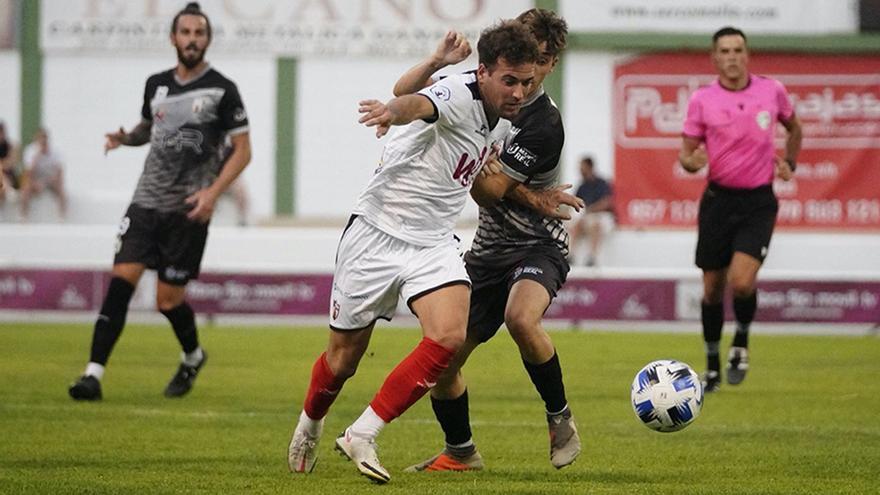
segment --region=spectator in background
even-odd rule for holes
[[[594,173],[594,163],[592,157],[586,156],[581,159],[580,166],[582,181],[576,192],[576,196],[584,201],[585,207],[581,214],[574,219],[570,226],[570,254],[572,261],[576,259],[576,250],[580,239],[587,237],[589,241],[586,265],[595,267],[604,235],[614,227],[613,198],[612,185]]]
[[[21,213],[23,219],[27,219],[29,212],[31,199],[47,189],[55,195],[58,201],[59,213],[62,220],[67,216],[67,199],[63,183],[63,161],[57,150],[49,145],[49,138],[45,129],[41,128],[34,134],[34,140],[24,150],[24,169],[21,184]]]
[[[5,124],[0,121],[0,201],[4,201],[8,193],[13,189],[18,189],[19,185],[16,167],[17,150],[15,145],[7,138]]]

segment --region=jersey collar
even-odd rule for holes
[[[197,74],[191,78],[184,81],[180,79],[175,70],[173,73],[175,82],[180,86],[186,86],[191,84],[197,81],[206,75],[212,68],[210,63],[206,63],[206,64],[202,71]]]

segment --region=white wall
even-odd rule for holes
[[[377,166],[386,137],[376,140],[375,131],[358,124],[358,101],[365,99],[389,100],[393,95],[392,89],[399,76],[416,63],[418,59],[393,59],[373,58],[351,59],[329,58],[305,58],[298,63],[297,96],[297,131],[295,208],[298,215],[305,218],[347,217],[360,193],[372,175]],[[477,217],[477,205],[469,203],[462,217],[473,219]],[[473,58],[455,67],[462,71],[477,67]],[[456,72],[451,69],[442,72]]]
[[[149,75],[172,67],[175,61],[172,52],[165,56],[140,56],[121,58],[112,56],[69,54],[52,54],[44,58],[44,83],[43,122],[50,132],[50,139],[64,157],[67,188],[71,197],[70,223],[115,223],[122,215],[142,170],[148,147],[117,149],[105,157],[103,153],[104,134],[121,126],[129,129],[139,122],[145,81]],[[274,59],[263,57],[240,57],[218,56],[209,58],[214,67],[237,83],[249,114],[253,155],[252,162],[244,174],[252,205],[252,216],[257,218],[271,216],[274,207],[275,89],[276,67]]]
[[[614,145],[611,125],[614,64],[630,56],[625,54],[615,54],[603,52],[573,52],[565,55],[563,78],[564,104],[562,111],[565,124],[566,138],[562,161],[564,180],[577,186],[580,182],[579,163],[580,157],[588,153],[594,157],[596,173],[606,178],[613,178],[614,162]]]
[[[0,121],[5,122],[8,137],[17,143],[20,131],[20,103],[21,99],[20,88],[20,57],[18,52],[0,50]]]

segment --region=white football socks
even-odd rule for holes
[[[182,353],[182,363],[188,366],[195,367],[199,365],[204,357],[204,354],[200,346],[193,351],[189,353]]]
[[[89,362],[84,372],[84,375],[90,376],[94,377],[100,381],[103,377],[105,369],[105,366],[98,363],[93,362]]]
[[[312,437],[318,436],[320,432],[321,421],[320,419],[316,420],[309,417],[304,410],[300,413],[299,423],[307,434]]]
[[[386,424],[375,412],[369,405],[362,414],[349,428],[351,434],[371,441],[375,439]]]

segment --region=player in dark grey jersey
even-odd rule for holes
[[[520,15],[518,20],[528,26],[537,39],[541,56],[536,66],[535,81],[519,113],[512,121],[513,129],[498,157],[500,171],[477,180],[471,194],[480,205],[479,222],[473,245],[464,258],[472,284],[467,340],[431,392],[432,407],[446,437],[446,448],[439,454],[408,469],[412,471],[464,470],[482,469],[483,463],[471,436],[467,389],[460,370],[470,353],[481,343],[490,339],[504,322],[518,346],[527,372],[544,402],[550,433],[550,459],[556,469],[572,464],[580,451],[580,440],[565,395],[560,364],[554,347],[541,322],[543,314],[565,280],[568,272],[568,235],[560,221],[569,217],[557,208],[563,203],[579,209],[584,205],[578,198],[564,192],[570,185],[558,186],[559,162],[564,136],[560,113],[541,85],[544,78],[552,71],[565,44],[567,24],[554,13],[543,9],[532,9]],[[406,73],[395,87],[396,95],[422,88],[436,70],[466,59],[470,50],[463,37],[451,31],[432,56]],[[484,191],[505,190],[505,199],[494,205],[484,199]]]
[[[131,203],[119,228],[111,282],[94,328],[90,358],[84,373],[69,389],[71,397],[78,400],[98,400],[102,398],[100,382],[111,351],[122,331],[132,294],[145,269],[155,269],[158,275],[156,300],[159,311],[168,318],[183,349],[182,363],[165,390],[166,397],[179,397],[188,393],[207,356],[199,345],[193,309],[185,302],[185,287],[189,280],[198,276],[210,219],[217,199],[249,163],[251,153],[247,115],[236,86],[207,63],[203,58],[211,39],[211,25],[197,3],[191,2],[173,18],[170,37],[179,57],[176,68],[149,77],[145,88],[141,122],[129,133],[123,129],[106,135],[105,152],[123,145],[136,147],[150,142],[150,150]],[[234,149],[223,167],[218,150],[228,135]]]

